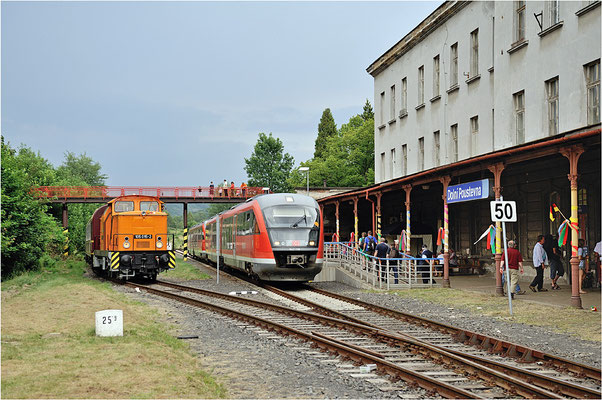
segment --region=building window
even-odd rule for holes
[[[470,147],[471,156],[473,156],[477,155],[477,142],[479,127],[478,116],[475,116],[470,119],[471,134]]]
[[[424,137],[422,137],[418,139],[419,148],[418,167],[419,171],[423,171],[424,169]]]
[[[439,166],[440,164],[440,133],[439,131],[435,131],[433,135],[434,143],[433,162],[435,166]]]
[[[478,29],[477,29],[471,33],[471,44],[470,67],[470,77],[474,77],[479,74],[478,65],[479,44],[478,41]]]
[[[440,93],[440,60],[439,55],[438,55],[433,58],[433,98],[439,95]]]
[[[559,89],[558,84],[559,84],[558,77],[549,80],[545,82],[546,87],[546,91],[548,114],[548,125],[549,135],[554,135],[558,133],[559,111],[559,106],[558,93]]]
[[[600,121],[600,59],[585,66],[585,71],[587,94],[587,120],[589,125],[601,122]]]
[[[402,101],[400,114],[402,115],[407,114],[407,77],[402,78],[402,86],[401,103]]]
[[[394,178],[395,176],[396,170],[395,166],[396,162],[396,151],[394,147],[390,152],[391,156],[390,171],[390,178]]]
[[[395,111],[395,85],[392,85],[390,89],[390,121],[396,120],[394,119],[396,118]]]
[[[418,70],[418,105],[424,104],[424,66],[420,66]]]
[[[458,43],[454,43],[456,44],[451,45],[450,52],[450,86],[452,87],[458,85]]]
[[[380,180],[383,181],[385,180],[385,153],[383,152],[381,153],[380,162]]]
[[[516,135],[516,144],[520,144],[524,143],[525,139],[525,120],[524,122],[525,114],[525,109],[524,90],[514,94],[515,117]]]
[[[381,92],[380,97],[380,108],[379,113],[380,123],[382,126],[385,122],[384,116],[385,98],[385,92]]]
[[[457,162],[458,160],[458,126],[459,125],[455,124],[450,127],[451,149],[451,162]]]
[[[559,0],[553,0],[551,1],[547,1],[545,7],[546,14],[545,21],[545,28],[552,26],[556,24],[560,21],[559,12]]]
[[[514,43],[519,42],[525,40],[525,29],[526,1],[514,1],[515,16],[514,21],[515,26],[514,35]]]
[[[407,163],[408,159],[407,148],[407,144],[403,144],[402,147],[402,174],[403,176],[407,175]]]

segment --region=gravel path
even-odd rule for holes
[[[410,388],[399,382],[395,386],[377,375],[371,374],[360,376],[359,367],[311,348],[309,344],[290,338],[282,338],[254,327],[215,314],[173,301],[117,286],[115,288],[158,309],[166,322],[177,325],[178,335],[195,335],[199,339],[187,339],[193,352],[198,354],[202,368],[212,374],[227,387],[229,398],[431,398],[434,396],[418,388]],[[340,283],[313,283],[316,287],[350,296],[379,305],[422,316],[453,325],[481,332],[553,354],[600,367],[600,343],[583,341],[564,335],[551,332],[544,328],[505,322],[488,317],[471,314],[468,310],[452,309],[431,303],[379,293],[365,293]],[[222,275],[219,286],[212,280],[180,282],[173,282],[226,293],[234,291],[258,290],[247,283],[235,282]],[[258,300],[272,302],[271,296],[259,291],[258,295],[246,295]]]

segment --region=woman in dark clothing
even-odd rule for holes
[[[550,262],[550,277],[552,281],[552,289],[557,290],[561,288],[556,284],[559,277],[564,275],[564,270],[561,259],[561,252],[557,242],[557,237],[553,236],[550,234],[545,234],[545,241],[543,245],[545,251]]]

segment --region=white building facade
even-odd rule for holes
[[[384,182],[485,154],[562,135],[600,123],[600,95],[601,9],[599,1],[541,1],[461,2],[451,1],[443,4],[412,31],[371,65],[367,70],[374,78],[375,138],[375,183]]]

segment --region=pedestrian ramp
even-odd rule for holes
[[[326,242],[324,246],[324,254],[325,264],[322,272],[316,276],[315,281],[335,281],[345,283],[354,287],[373,289],[390,290],[410,288],[429,288],[438,286],[435,282],[437,271],[434,264],[435,259],[419,259],[403,254],[403,258],[380,258],[369,255],[346,243],[336,242]]]

